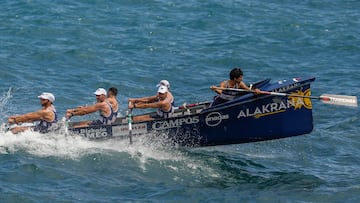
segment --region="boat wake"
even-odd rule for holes
[[[149,156],[153,158],[160,159],[166,158],[164,153],[156,153],[157,150],[156,143],[143,143],[144,140],[136,139],[134,143],[130,145],[128,140],[107,140],[95,141],[79,136],[66,135],[65,130],[58,131],[60,132],[43,134],[29,130],[18,134],[13,134],[10,132],[2,132],[0,134],[0,154],[14,153],[21,151],[41,157],[48,157],[50,156],[74,159],[78,159],[85,155],[96,153],[101,153],[124,152],[128,153],[132,156],[145,158]]]
[[[116,140],[112,139],[97,141],[89,140],[80,136],[70,136],[63,133],[55,133],[41,134],[37,132],[28,131],[15,135],[10,132],[0,133],[0,154],[7,154],[11,155],[20,154],[28,154],[34,157],[43,158],[53,157],[68,160],[84,162],[84,160],[94,159],[107,159],[111,157],[119,162],[127,163],[124,165],[133,165],[143,171],[153,170],[154,167],[164,167],[164,170],[168,171],[172,174],[184,173],[187,176],[191,174],[207,174],[206,177],[220,177],[221,173],[213,169],[206,160],[199,160],[200,157],[183,148],[178,149],[173,147],[168,146],[156,141],[150,141],[150,139],[144,139],[144,136],[133,138],[133,144],[129,144],[129,140]]]
[[[11,93],[13,88],[11,87],[10,87],[7,92],[3,94],[0,98],[0,116],[1,118],[5,118],[7,117],[6,113],[8,112],[5,111],[5,107],[8,102],[12,96],[12,94]]]
[[[147,139],[139,139],[134,144],[130,145],[128,140],[114,140],[92,141],[89,140],[80,136],[68,136],[64,126],[60,131],[53,133],[41,134],[37,132],[29,131],[14,135],[10,132],[6,132],[7,124],[7,118],[9,115],[9,103],[12,96],[13,89],[11,86],[0,98],[0,118],[1,123],[0,136],[0,153],[2,154],[15,153],[19,151],[42,157],[54,156],[75,159],[79,159],[85,155],[93,153],[118,152],[124,152],[128,153],[133,157],[140,157],[144,160],[148,156],[159,159],[164,159],[167,153],[157,152],[156,148],[157,142],[151,142]]]
[[[130,144],[129,139],[111,139],[98,141],[90,140],[81,136],[72,136],[67,133],[64,126],[58,132],[43,134],[29,130],[18,134],[13,134],[9,131],[4,130],[7,124],[6,120],[9,115],[8,108],[10,100],[12,96],[12,88],[10,88],[0,99],[0,113],[1,117],[0,127],[0,154],[17,155],[22,155],[27,154],[33,157],[44,158],[53,157],[62,159],[82,162],[90,157],[95,158],[99,156],[104,157],[117,157],[121,162],[125,162],[130,165],[134,164],[142,170],[145,171],[154,166],[155,163],[162,165],[172,171],[193,171],[194,168],[201,168],[201,171],[206,171],[209,167],[200,163],[187,150],[180,150],[175,146],[164,142],[160,135],[147,134],[143,136],[133,136],[133,144]]]

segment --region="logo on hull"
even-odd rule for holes
[[[88,128],[80,129],[79,134],[84,137],[92,138],[96,138],[107,137],[108,135],[107,129],[103,127],[101,128],[95,128],[97,129],[92,128]]]
[[[274,102],[255,107],[256,108],[247,108],[243,110],[240,111],[237,117],[238,118],[243,118],[250,117],[259,118],[261,117],[279,113],[284,112],[288,109],[292,108],[295,110],[303,108],[303,107],[307,109],[312,109],[312,106],[311,99],[306,97],[311,95],[311,93],[310,89],[308,89],[304,91],[304,92],[300,90],[290,93],[291,94],[295,96],[288,96],[287,100],[281,100]]]
[[[178,118],[180,119],[171,120],[159,121],[153,123],[152,125],[152,129],[156,130],[160,130],[173,128],[180,127],[184,125],[194,124],[199,123],[199,117],[197,116],[193,116],[195,117]]]
[[[224,115],[220,114],[222,113],[217,112],[213,112],[209,114],[208,114],[205,119],[206,124],[209,126],[213,127],[218,125],[223,121],[221,120],[229,119],[229,115],[228,114]]]
[[[116,137],[121,136],[125,136],[129,135],[128,125],[122,125],[118,126],[113,126],[112,130],[113,132],[113,136]],[[141,124],[133,124],[132,127],[132,133],[135,134],[143,134],[147,133],[147,125],[143,123]]]

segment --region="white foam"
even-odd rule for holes
[[[7,111],[4,110],[6,105],[12,96],[11,94],[12,90],[12,87],[10,87],[7,92],[0,97],[0,114],[1,118],[5,118],[6,116],[5,112]]]
[[[170,170],[178,172],[187,171],[192,171],[196,174],[196,171],[207,171],[209,168],[206,163],[198,160],[197,157],[188,156],[187,152],[177,150],[174,146],[170,146],[163,143],[163,139],[152,135],[147,135],[139,137],[133,136],[133,144],[130,144],[128,139],[120,140],[112,139],[101,141],[96,141],[87,139],[80,136],[72,136],[66,135],[65,130],[55,133],[42,134],[37,132],[27,131],[15,135],[10,132],[4,132],[4,129],[0,129],[0,154],[4,154],[27,153],[39,157],[56,157],[68,159],[78,160],[87,155],[100,153],[102,154],[107,153],[112,155],[116,152],[123,152],[129,155],[133,161],[137,162],[143,170],[147,170],[147,166],[153,162],[166,163],[166,167]],[[11,96],[11,87],[6,94],[0,98],[0,113],[3,123],[6,123],[5,106],[8,105]],[[218,175],[209,171],[210,174]]]
[[[157,148],[157,144],[150,143],[144,143],[141,139],[135,138],[132,145],[129,144],[129,140],[120,140],[112,139],[100,141],[89,140],[89,139],[79,136],[74,136],[66,135],[65,132],[57,133],[51,133],[43,134],[29,130],[18,134],[12,134],[10,131],[5,133],[3,132],[0,133],[0,153],[15,153],[18,151],[24,151],[31,154],[42,157],[46,157],[51,156],[68,158],[77,159],[87,154],[96,153],[105,153],[108,151],[124,152],[128,153],[134,158],[138,159],[140,162],[145,163],[147,159],[165,160],[174,159],[174,155],[165,152],[161,149]]]

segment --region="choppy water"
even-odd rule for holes
[[[355,0],[309,1],[187,1],[117,1],[113,0],[71,1],[6,1],[1,2],[0,13],[0,111],[1,123],[7,122],[7,116],[37,110],[39,106],[37,95],[44,91],[54,92],[56,99],[56,106],[62,117],[66,109],[94,102],[93,91],[100,86],[105,87],[116,86],[119,90],[122,113],[126,110],[126,98],[152,95],[156,91],[155,86],[160,79],[169,79],[178,104],[210,100],[214,93],[208,88],[228,77],[229,70],[237,65],[243,68],[246,82],[253,82],[268,78],[275,80],[307,75],[318,77],[312,87],[314,96],[326,93],[360,96],[360,14],[358,10],[360,2]],[[360,152],[359,109],[324,104],[319,101],[313,101],[314,131],[308,135],[274,141],[235,145],[188,149],[166,147],[153,140],[137,140],[133,146],[126,141],[92,142],[77,137],[67,137],[62,134],[42,135],[30,132],[15,136],[7,133],[0,133],[0,202],[360,202]]]

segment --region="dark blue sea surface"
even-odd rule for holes
[[[120,111],[125,114],[128,98],[155,95],[156,85],[161,79],[169,80],[177,105],[211,100],[215,93],[208,88],[228,78],[229,71],[234,67],[241,67],[244,72],[244,80],[248,83],[270,78],[274,81],[312,75],[318,79],[312,84],[312,95],[318,96],[324,93],[360,96],[360,0],[343,0],[321,1],[317,0],[293,1],[228,0],[192,1],[96,0],[60,1],[23,0],[19,1],[3,0],[0,9],[0,112],[1,124],[6,123],[8,116],[38,110],[40,106],[37,96],[46,90],[56,95],[56,106],[60,117],[64,116],[66,109],[95,102],[94,91],[99,87],[107,88],[114,86],[119,89]],[[325,104],[313,99],[314,131],[306,135],[264,142],[199,148],[173,148],[150,139],[139,139],[131,146],[127,140],[94,142],[78,137],[68,137],[65,133],[45,135],[31,132],[16,135],[0,132],[0,202],[234,202],[360,202],[360,139],[359,108]],[[80,119],[94,118],[98,115],[89,115]]]

